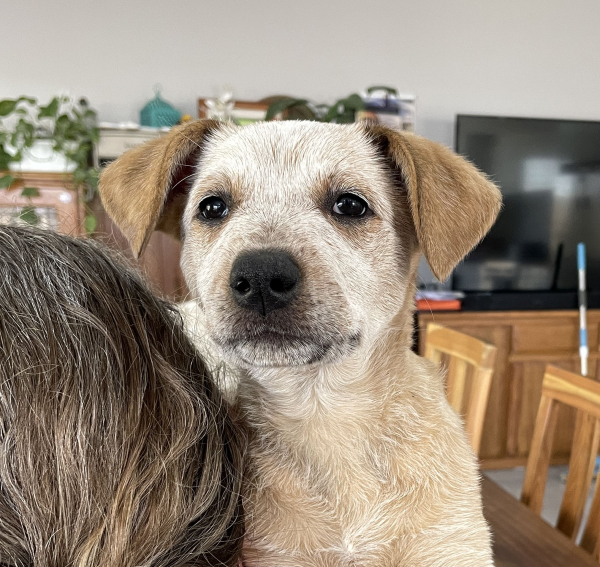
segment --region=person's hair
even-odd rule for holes
[[[177,309],[150,293],[142,278],[115,255],[88,239],[76,239],[32,228],[0,226],[0,564],[29,567],[175,567],[237,564],[244,535],[240,490],[246,440],[198,353],[185,335]]]

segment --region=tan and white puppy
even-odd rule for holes
[[[242,128],[201,120],[175,129],[169,135],[125,154],[103,173],[100,190],[106,208],[129,240],[136,255],[142,252],[152,230],[162,229],[183,239],[182,267],[190,288],[200,303],[210,348],[241,374],[238,399],[251,431],[246,499],[247,529],[244,561],[247,566],[479,567],[493,564],[488,529],[482,514],[477,466],[460,421],[446,401],[440,373],[435,366],[409,351],[417,264],[422,250],[435,274],[443,280],[490,228],[500,207],[500,192],[472,166],[444,147],[422,138],[378,127],[297,122],[262,123]]]

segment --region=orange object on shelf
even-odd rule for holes
[[[457,299],[444,300],[422,299],[418,299],[417,302],[417,311],[455,311],[460,310],[462,305],[461,300]]]

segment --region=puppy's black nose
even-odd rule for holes
[[[294,298],[297,294],[300,280],[300,270],[294,261],[287,253],[276,250],[263,250],[244,253],[239,256],[233,264],[230,276],[230,284],[234,298],[241,307],[255,311],[265,316],[272,311],[286,307]]]

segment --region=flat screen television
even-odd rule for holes
[[[600,290],[600,122],[565,120],[458,115],[456,126],[456,150],[475,164],[498,184],[503,196],[503,208],[494,226],[481,243],[454,272],[453,288],[465,291],[568,291],[577,289],[577,242],[585,242],[587,249],[587,281],[589,290]]]

